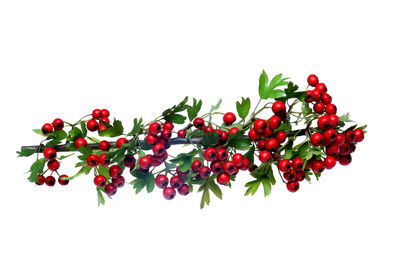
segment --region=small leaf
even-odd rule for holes
[[[260,180],[256,180],[249,182],[245,184],[245,187],[249,187],[248,188],[245,193],[245,196],[250,195],[248,194],[254,195],[256,193],[261,182]]]
[[[265,71],[263,70],[262,74],[260,75],[259,82],[259,95],[261,99],[276,98],[278,98],[284,96],[285,94],[283,90],[275,89],[278,87],[283,86],[288,84],[287,79],[289,78],[282,78],[282,74],[279,74],[275,76],[274,77],[268,85],[268,77]]]
[[[180,114],[178,114],[174,113],[164,117],[165,120],[168,121],[173,122],[171,123],[182,124],[186,121],[187,118],[184,116]]]
[[[113,126],[107,129],[100,131],[99,134],[101,136],[111,137],[115,137],[119,136],[123,134],[123,129],[124,131],[121,121],[114,119]]]
[[[37,160],[31,165],[30,170],[31,173],[28,179],[31,182],[37,182],[38,180],[38,174],[41,174],[43,171],[44,165],[45,167],[45,162],[46,162],[45,158],[42,158]]]
[[[188,117],[191,122],[198,114],[201,109],[202,105],[202,100],[197,101],[194,97],[193,100],[193,106],[188,106],[187,109]]]
[[[202,144],[206,147],[211,147],[217,144],[218,144],[219,139],[219,135],[218,132],[214,131],[206,133],[205,133],[202,140]]]
[[[59,159],[60,161],[69,157],[75,154],[74,153],[67,155],[63,155],[59,157]]]
[[[215,106],[213,104],[211,107],[210,112],[211,114],[214,110],[215,111],[220,108],[221,102],[222,104],[222,99],[219,99],[219,100]]]
[[[105,202],[104,198],[102,194],[102,191],[98,188],[97,188],[98,204],[98,206],[106,204],[105,203]]]
[[[238,100],[236,103],[236,106],[238,114],[240,118],[245,119],[249,113],[251,105],[250,98],[243,98],[242,96],[242,99],[241,104]]]
[[[136,117],[134,120],[134,125],[131,131],[128,135],[131,136],[133,136],[139,133],[143,122],[143,119],[141,118],[138,120]]]
[[[34,131],[37,135],[38,134],[42,136],[45,136],[42,131],[41,129],[33,129],[33,133]]]
[[[264,179],[262,180],[261,181],[263,185],[264,191],[264,196],[267,197],[271,192],[271,185],[267,180]]]
[[[214,181],[215,180],[210,177],[208,182],[208,185],[210,189],[218,198],[222,199],[222,192],[220,188]]]
[[[17,151],[18,157],[28,157],[34,154],[35,152],[35,150],[27,149],[21,149],[21,151]]]
[[[255,149],[254,145],[250,147],[250,148],[243,156],[249,160],[250,161],[250,165],[251,167],[254,163],[254,155]]]
[[[81,125],[81,129],[83,136],[81,137],[85,138],[87,135],[87,130],[86,125],[82,120],[80,124]]]

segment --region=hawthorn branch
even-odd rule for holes
[[[202,144],[202,138],[200,137],[192,138],[190,142],[187,138],[180,138],[176,137],[178,138],[172,138],[170,139],[170,143],[171,145],[192,144]],[[304,136],[307,129],[300,129],[298,130],[286,132],[288,137],[299,136]],[[68,149],[69,144],[60,144],[62,145],[57,145],[53,147],[57,152],[75,152]],[[33,150],[37,152],[43,152],[46,146],[42,145],[40,146],[23,146],[22,145],[21,150],[26,149]],[[98,142],[93,144],[88,144],[88,148],[89,147],[94,150],[99,150],[99,146]],[[113,142],[109,142],[111,148],[115,148],[116,146],[116,142],[112,141]],[[139,140],[139,143],[143,143],[146,141],[142,140]]]

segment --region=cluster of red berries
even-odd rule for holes
[[[45,149],[43,153],[44,157],[47,161],[47,168],[48,168],[43,174],[39,174],[38,177],[38,181],[35,183],[38,185],[43,185],[44,183],[49,186],[54,186],[56,182],[56,180],[53,174],[55,171],[59,177],[58,178],[58,183],[63,186],[68,184],[70,180],[65,180],[62,178],[67,178],[68,176],[64,174],[63,175],[59,175],[57,171],[58,170],[60,166],[60,162],[56,159],[57,155],[57,154],[54,148],[50,147]],[[50,175],[46,177],[43,175],[49,170],[51,171],[51,175]]]
[[[56,118],[51,124],[49,123],[45,123],[42,127],[41,129],[43,134],[46,135],[51,133],[54,131],[58,131],[63,129],[64,127],[64,122],[62,119],[58,118]]]
[[[174,198],[176,194],[176,189],[180,195],[185,195],[189,194],[190,190],[189,185],[185,183],[184,182],[184,178],[188,176],[189,172],[189,170],[185,172],[179,171],[179,165],[176,169],[176,173],[169,179],[166,175],[160,174],[156,176],[155,181],[155,185],[160,188],[163,189],[163,195],[165,199],[170,200]],[[167,185],[169,184],[170,186]]]
[[[109,179],[102,175],[97,175],[94,179],[94,183],[97,187],[102,188],[104,188],[104,192],[109,196],[110,196],[114,195],[117,191],[117,189],[123,187],[125,184],[125,179],[122,175],[122,168],[117,165],[113,165],[109,167],[109,174],[111,178]],[[88,156],[88,161],[90,160]]]
[[[109,115],[110,117],[110,112],[106,109],[94,109],[92,112],[92,119],[88,120],[86,124],[88,130],[93,132],[95,131],[99,131],[99,132],[108,128],[109,127],[106,126],[110,124]],[[105,122],[106,124],[106,125],[104,124]]]

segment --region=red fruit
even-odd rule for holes
[[[109,196],[110,196],[114,195],[117,191],[117,187],[112,183],[110,183],[106,185],[104,189],[105,193]]]
[[[275,115],[280,115],[286,113],[286,107],[284,102],[280,101],[276,101],[272,106],[272,110]]]
[[[325,115],[319,118],[317,123],[318,127],[322,130],[326,130],[330,128],[331,128],[331,121],[329,117]]]
[[[100,154],[99,159],[99,164],[103,166],[107,166],[110,162],[110,161],[111,160],[107,159],[108,155],[102,154]]]
[[[178,193],[181,195],[185,195],[189,194],[190,190],[190,188],[187,184],[183,184],[178,190]]]
[[[163,129],[161,132],[161,137],[166,140],[170,139],[172,135],[172,134],[171,130],[167,129]]]
[[[315,133],[313,133],[311,137],[311,141],[310,139],[312,145],[317,146],[321,146],[324,142],[324,138],[322,134],[317,132]]]
[[[226,185],[229,184],[230,180],[230,176],[228,174],[224,173],[220,173],[217,177],[217,182],[222,185]]]
[[[279,146],[279,142],[275,138],[271,138],[267,140],[265,148],[267,149],[265,150],[272,151],[277,150],[278,146]]]
[[[321,102],[316,102],[318,103],[315,103],[313,108],[314,112],[318,114],[322,114],[323,113],[325,108],[325,104]]]
[[[281,172],[285,173],[288,172],[291,168],[292,167],[290,161],[286,159],[281,159],[283,160],[280,160],[278,164],[278,168]]]
[[[212,172],[215,173],[219,173],[223,171],[223,164],[219,161],[213,161],[210,166]]]
[[[102,124],[100,124],[98,130],[98,132],[100,132],[108,128],[104,125]]]
[[[267,162],[270,158],[271,156],[269,151],[265,150],[264,150],[260,152],[259,156],[259,160],[263,163]]]
[[[124,145],[122,144],[128,144],[129,142],[126,138],[122,137],[122,138],[117,139],[116,143],[116,147],[119,148],[120,148]]]
[[[355,141],[358,142],[359,142],[363,141],[364,137],[364,133],[363,133],[362,129],[358,128],[353,131],[355,137]]]
[[[212,162],[210,161],[215,161],[217,158],[217,152],[215,148],[207,148],[204,152],[204,157],[206,160]]]
[[[118,188],[120,188],[124,186],[125,182],[125,178],[121,176],[117,177],[119,178],[112,178],[112,184],[113,184]]]
[[[195,118],[193,122],[193,125],[198,129],[203,129],[204,127],[204,120],[202,118],[198,117],[199,118]]]
[[[260,137],[257,133],[255,129],[253,127],[248,133],[249,138],[253,141],[258,140]]]
[[[144,170],[148,169],[151,165],[151,161],[150,157],[145,156],[141,158],[140,157],[139,164],[140,168]]]
[[[136,162],[136,160],[133,155],[127,155],[126,157],[125,155],[124,162],[124,166],[128,168],[131,168],[135,166]]]
[[[224,172],[228,174],[229,175],[233,175],[236,171],[237,173],[237,168],[234,162],[232,161],[229,161],[225,162],[223,166]]]
[[[101,110],[99,109],[94,109],[92,112],[92,116],[94,119],[98,119],[98,121],[101,117]]]
[[[204,129],[204,133],[209,133],[214,131],[213,127],[211,126],[206,126]]]
[[[303,171],[299,171],[301,172],[297,172],[296,175],[296,181],[299,181],[300,182],[304,180],[306,176],[305,172]]]
[[[158,122],[154,122],[150,124],[148,129],[150,134],[152,135],[156,135],[160,133],[161,131],[161,126]]]
[[[110,112],[106,109],[102,109],[101,112],[101,117],[107,117],[108,118],[110,116]]]
[[[314,101],[318,101],[321,100],[323,92],[319,90],[315,89],[311,91],[312,96]]]
[[[311,90],[307,90],[306,92],[306,96],[304,101],[308,103],[310,103],[314,101],[313,94]]]
[[[88,143],[87,142],[84,138],[79,138],[75,140],[75,145],[76,149],[79,149],[80,145],[81,146],[87,147]]]
[[[163,129],[166,129],[172,131],[174,129],[174,125],[173,123],[169,121],[165,121],[165,123],[163,125]]]
[[[315,87],[319,82],[319,80],[317,76],[313,74],[312,74],[308,76],[307,81],[310,86]]]
[[[211,175],[211,171],[209,167],[206,166],[202,166],[199,170],[200,177],[203,178],[207,178]]]
[[[228,112],[223,116],[223,120],[225,124],[229,125],[236,121],[236,117],[234,113],[230,112]]]
[[[254,129],[257,134],[262,135],[265,129],[267,128],[268,124],[266,120],[260,119],[258,119],[254,121],[253,125]]]
[[[349,155],[343,156],[339,156],[338,160],[341,165],[346,166],[350,164],[352,160],[352,158],[350,154]]]
[[[107,182],[106,177],[102,176],[103,175],[99,175],[95,177],[94,180],[94,184],[98,187],[104,187],[106,183]]]
[[[50,160],[47,165],[49,170],[54,171],[58,170],[60,166],[60,165],[59,161],[55,160]]]
[[[226,150],[222,148],[219,148],[217,151],[217,158],[219,161],[223,161],[227,160],[228,156],[228,154]]]
[[[323,133],[323,136],[326,142],[329,143],[334,142],[336,140],[337,136],[337,131],[334,129],[329,129]]]
[[[236,135],[236,134],[239,129],[240,128],[234,127],[232,128],[228,131],[228,136],[232,134],[233,136]]]
[[[345,138],[344,134],[340,133],[338,133],[336,138],[334,142],[333,143],[334,145],[338,145],[339,147],[344,144],[345,140]]]
[[[322,93],[326,93],[327,91],[326,85],[323,83],[318,83],[315,87],[315,89],[321,91]]]
[[[54,186],[56,182],[55,178],[52,176],[47,176],[49,177],[45,178],[45,182],[47,186]]]
[[[218,132],[219,134],[219,142],[222,144],[226,142],[228,138],[228,134],[227,132],[222,130],[223,131]]]
[[[338,155],[338,154],[340,150],[339,146],[334,144],[329,145],[326,149],[326,154],[330,156],[334,156]]]
[[[99,125],[96,120],[92,120],[94,119],[90,120],[86,123],[88,124],[86,125],[88,130],[93,132],[98,130],[99,129]]]
[[[176,169],[176,172],[179,177],[185,177],[189,174],[189,170],[188,170],[184,172],[180,171],[180,167],[179,165]]]
[[[326,105],[331,104],[332,100],[332,98],[329,94],[325,93],[324,93],[321,98],[322,102]]]
[[[100,123],[102,124],[103,123],[110,124],[110,121],[108,117],[102,117]]]
[[[166,175],[159,174],[155,179],[155,185],[160,188],[162,189],[166,188],[169,182],[169,180]]]
[[[250,165],[250,161],[246,158],[244,158],[242,166],[240,166],[240,170],[246,170],[248,169]]]
[[[353,131],[349,130],[348,130],[344,132],[345,139],[347,143],[354,143],[355,141],[355,135]]]
[[[262,140],[259,140],[257,144],[257,147],[260,151],[265,149],[266,142],[263,138]]]
[[[54,130],[62,130],[64,126],[64,124],[63,120],[59,119],[61,118],[57,118],[53,121],[52,125],[54,128]]]
[[[297,173],[292,169],[290,169],[290,170],[284,173],[283,177],[288,181],[292,181],[296,180],[297,176]]]
[[[319,160],[315,160],[312,165],[312,169],[314,172],[319,173],[323,172],[325,168],[325,163],[323,161]]]
[[[267,138],[272,136],[273,134],[274,136],[274,130],[269,126],[268,125],[263,134],[263,137]]]
[[[292,160],[292,166],[295,171],[302,171],[302,170],[304,163],[302,158],[298,157]]]
[[[288,182],[286,185],[286,186],[288,190],[289,191],[294,193],[294,192],[298,191],[299,187],[299,185],[298,181],[290,181],[292,182]]]
[[[170,184],[172,188],[180,188],[178,187],[182,186],[183,182],[182,178],[178,176],[173,176],[170,180]]]
[[[336,164],[336,159],[332,156],[327,156],[324,161],[326,169],[332,169]]]
[[[111,177],[112,178],[116,178],[122,175],[122,169],[117,165],[114,165],[110,166],[109,170],[109,174]]]
[[[331,127],[334,128],[338,125],[339,121],[339,117],[335,114],[331,114],[328,116],[331,122]]]
[[[325,110],[327,115],[336,114],[337,110],[336,106],[333,104],[327,104]]]
[[[232,156],[232,160],[235,164],[238,168],[239,167],[243,164],[243,160],[244,158],[242,154],[241,153],[237,153]]]
[[[172,200],[175,197],[176,193],[175,189],[171,187],[166,187],[165,189],[164,187],[163,194],[164,198],[168,200]]]
[[[276,129],[280,127],[281,122],[281,118],[275,115],[273,116],[268,120],[268,124],[272,129]]]
[[[108,151],[110,147],[110,145],[108,141],[104,140],[100,142],[99,145],[99,149],[103,151]]]
[[[50,160],[51,160],[55,159],[57,154],[56,155],[56,150],[54,148],[48,147],[50,148],[46,148],[43,153],[43,154],[45,158],[45,159]]]
[[[287,138],[287,134],[284,131],[280,130],[276,132],[275,137],[279,143],[283,143],[286,139]]]
[[[49,123],[47,123],[43,125],[42,128],[42,133],[45,135],[50,133],[53,132],[53,128],[51,124]]]
[[[158,141],[158,137],[156,136],[150,135],[150,134],[145,137],[146,142],[150,145],[153,145],[157,143]]]
[[[45,177],[42,175],[38,175],[38,181],[34,183],[36,183],[38,185],[43,185],[45,181]]]
[[[347,155],[351,152],[351,148],[349,144],[348,143],[344,143],[341,147],[340,145],[340,150],[339,154],[342,156],[346,156]]]
[[[186,131],[184,130],[179,130],[177,134],[178,137],[181,138],[185,138],[186,136]]]
[[[94,167],[98,165],[99,161],[98,157],[95,155],[90,155],[86,158],[88,159],[86,160],[88,165],[92,167]]]
[[[195,173],[199,172],[200,168],[204,165],[203,164],[200,160],[196,160],[192,162],[191,167],[192,171]]]
[[[159,156],[160,156],[166,151],[164,145],[162,143],[158,143],[154,145],[152,149],[154,154],[154,155]]]

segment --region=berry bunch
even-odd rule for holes
[[[336,108],[325,84],[320,82],[316,74],[309,75],[307,89],[303,91],[299,90],[299,86],[289,81],[280,74],[275,76],[270,80],[263,70],[259,80],[259,100],[251,112],[251,102],[249,98],[243,98],[236,103],[237,112],[219,112],[221,100],[202,116],[198,115],[203,105],[201,100],[193,99],[193,104],[188,104],[188,97],[179,103],[167,109],[159,116],[146,125],[141,118],[135,118],[131,131],[125,131],[121,122],[115,118],[112,125],[109,118],[110,112],[106,109],[96,109],[75,123],[64,123],[71,128],[66,131],[62,119],[56,119],[52,124],[46,123],[39,132],[46,137],[38,146],[24,147],[17,153],[21,156],[30,156],[37,153],[37,160],[31,165],[29,181],[41,184],[55,185],[53,172],[57,173],[62,157],[56,158],[57,151],[72,151],[78,153],[78,171],[74,176],[59,175],[59,183],[64,185],[81,174],[93,173],[99,204],[105,204],[103,194],[110,197],[126,184],[124,172],[127,168],[134,179],[130,182],[137,194],[144,189],[150,193],[156,187],[161,189],[165,199],[170,200],[175,198],[177,192],[181,195],[186,195],[193,191],[193,186],[199,186],[198,191],[202,193],[201,208],[210,203],[210,192],[222,199],[222,186],[231,187],[240,171],[246,171],[252,178],[246,185],[245,195],[255,194],[261,184],[264,189],[264,196],[270,194],[272,186],[276,184],[273,167],[290,192],[298,191],[300,182],[306,180],[310,182],[313,175],[318,180],[324,170],[333,168],[338,161],[341,165],[348,165],[352,160],[351,153],[355,152],[356,144],[363,140],[366,126],[346,125],[352,122],[347,114],[338,117]],[[186,143],[186,150],[173,157],[167,152],[170,146]],[[222,115],[222,121],[216,123],[215,116]],[[87,136],[90,132],[97,133],[99,137]],[[47,171],[51,171],[50,177],[43,177]],[[175,125],[182,125],[179,130],[174,131]],[[114,140],[106,140],[102,137],[117,138]],[[47,162],[47,170],[43,170]]]

